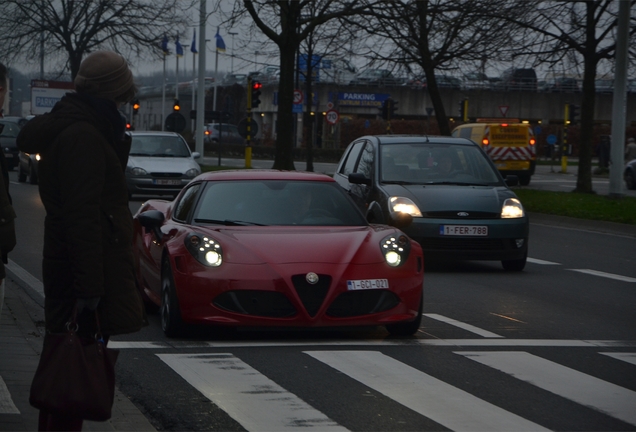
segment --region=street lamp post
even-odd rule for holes
[[[234,56],[235,58],[234,49],[234,36],[238,34],[238,32],[228,32],[232,37],[232,42],[231,61],[231,72],[233,75],[234,70],[233,66],[234,62]]]

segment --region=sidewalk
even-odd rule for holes
[[[34,302],[9,274],[6,280],[5,300],[0,321],[0,431],[37,431],[38,410],[30,406],[28,400],[31,381],[37,367],[43,339],[41,332],[42,328],[34,325],[34,314],[36,322],[44,318],[41,306]],[[152,425],[129,399],[116,389],[112,418],[106,422],[84,422],[83,431],[156,431]]]

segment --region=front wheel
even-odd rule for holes
[[[26,182],[27,176],[25,172],[23,170],[21,165],[19,165],[18,170],[18,182],[22,183]]]
[[[160,310],[162,330],[167,337],[178,337],[182,332],[184,326],[181,317],[180,310],[176,293],[176,289],[169,259],[165,257],[162,267],[162,293]]]
[[[29,183],[33,185],[37,185],[38,183],[38,177],[33,165],[30,165]]]
[[[511,272],[519,272],[523,270],[526,264],[527,259],[527,255],[524,255],[524,257],[519,259],[513,260],[502,260],[501,262],[504,269],[505,270]]]
[[[389,333],[394,336],[411,336],[415,334],[419,329],[421,324],[423,308],[423,291],[421,294],[421,298],[417,316],[413,321],[390,324],[386,325],[386,328]]]
[[[632,190],[636,189],[636,179],[633,171],[628,171],[625,175],[625,181],[627,189]]]
[[[530,175],[523,175],[519,177],[519,181],[520,185],[524,186],[528,186],[530,183],[531,178]]]

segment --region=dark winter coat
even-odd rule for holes
[[[0,178],[0,263],[0,281],[6,277],[6,272],[4,264],[8,264],[8,253],[15,245],[15,230],[14,225],[15,213],[11,204],[11,197],[9,193],[9,180],[7,163],[3,153],[0,151],[0,169],[1,173]]]
[[[22,152],[41,154],[38,170],[40,196],[46,210],[43,257],[43,280],[45,295],[45,317],[47,330],[54,332],[63,331],[72,311],[76,299],[101,297],[98,308],[103,334],[111,335],[138,331],[145,323],[143,303],[135,284],[135,274],[132,250],[133,221],[128,205],[128,195],[124,172],[130,147],[130,139],[124,139],[124,127],[114,102],[78,94],[69,93],[58,102],[50,113],[34,118],[23,127],[17,139],[17,145]],[[80,318],[80,333],[93,331],[94,323],[91,314],[84,313]]]

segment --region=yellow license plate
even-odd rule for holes
[[[498,170],[530,170],[530,161],[496,161],[495,164]]]

